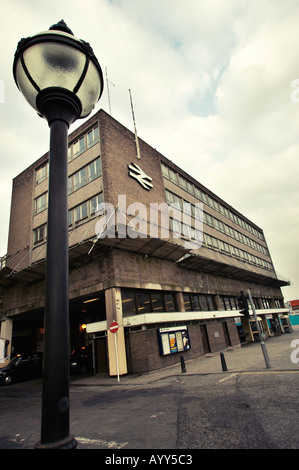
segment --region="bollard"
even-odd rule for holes
[[[186,370],[184,358],[181,354],[180,358],[181,362],[181,371],[182,373],[186,373]]]
[[[220,353],[221,363],[222,367],[222,371],[227,371],[227,367],[224,355],[223,353]]]

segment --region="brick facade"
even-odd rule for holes
[[[151,237],[147,227],[146,237],[107,238],[98,240],[95,244],[97,215],[90,212],[78,220],[72,221],[69,230],[70,263],[69,286],[71,333],[72,347],[92,342],[92,336],[79,329],[81,324],[112,320],[116,315],[120,322],[121,344],[126,345],[121,354],[126,358],[129,373],[147,372],[179,362],[179,354],[160,355],[157,329],[166,326],[184,325],[188,327],[191,349],[182,352],[186,360],[225,349],[230,345],[235,346],[241,344],[234,319],[239,312],[222,310],[220,296],[236,296],[250,285],[254,296],[262,309],[262,298],[271,299],[271,305],[283,298],[275,273],[215,250],[205,244],[195,253],[200,263],[194,265],[184,262],[184,256],[190,254],[182,239],[178,240]],[[230,227],[231,235],[221,231],[206,223],[203,232],[244,250],[241,240],[233,240],[231,236],[234,230],[241,237],[250,235],[253,244],[245,247],[248,253],[271,262],[270,254],[256,251],[255,242],[267,250],[267,245],[259,228],[146,143],[139,139],[141,159],[136,158],[135,135],[101,109],[68,137],[70,148],[80,139],[85,139],[85,147],[69,161],[69,176],[72,177],[96,159],[101,158],[101,173],[69,194],[69,210],[86,203],[96,195],[103,194],[103,200],[115,208],[117,230],[121,219],[127,228],[129,214],[122,215],[118,210],[119,196],[125,195],[125,212],[132,203],[142,203],[146,208],[148,217],[152,208],[154,214],[156,209],[153,204],[167,203],[166,194],[167,190],[191,204],[198,202],[194,190],[192,194],[161,172],[162,163],[212,198],[231,213],[231,218],[205,203],[203,208],[207,214]],[[47,223],[47,209],[35,214],[33,200],[48,190],[48,177],[37,183],[35,170],[50,159],[48,152],[14,179],[12,196],[6,270],[1,273],[0,281],[4,289],[3,302],[0,313],[0,321],[13,321],[19,336],[30,327],[33,332],[32,337],[40,337],[40,327],[43,318],[44,300],[46,240],[34,241],[33,234],[36,228]],[[122,289],[149,292],[171,293],[175,296],[177,311],[168,315],[166,311],[157,317],[154,312],[141,324],[142,316],[132,315],[127,323],[122,317],[121,296]],[[183,293],[213,296],[216,311],[185,311]],[[153,189],[147,190],[135,179],[130,176],[128,166],[133,163],[141,167],[144,173],[152,178]],[[87,134],[97,126],[100,138],[88,145]],[[252,228],[251,235],[246,228],[246,223],[250,223]],[[108,335],[108,343],[107,351],[111,349],[111,340]],[[238,218],[245,222],[243,226],[237,225]],[[108,313],[105,298],[110,300]],[[96,300],[97,305],[84,302]],[[108,365],[113,360],[107,357]],[[161,217],[156,220],[161,225]],[[36,348],[36,343],[29,345]]]

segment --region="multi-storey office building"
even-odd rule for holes
[[[262,230],[142,140],[136,150],[135,135],[102,110],[69,135],[69,263],[70,335],[71,347],[93,344],[96,371],[106,371],[112,375],[116,374],[114,338],[108,327],[114,319],[120,325],[117,334],[120,373],[150,371],[179,361],[179,355],[184,354],[186,359],[254,340],[254,328],[251,321],[239,314],[236,299],[241,289],[246,290],[249,286],[265,336],[271,333],[271,322],[279,321],[279,315],[286,313],[280,287],[289,283],[277,277],[264,235]],[[49,154],[46,154],[14,179],[7,255],[2,259],[1,280],[3,299],[1,310],[1,338],[9,338],[14,354],[27,350],[43,350],[44,281],[47,231],[48,165]]]

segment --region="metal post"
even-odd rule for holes
[[[250,289],[248,289],[247,292],[248,296],[251,306],[253,314],[256,324],[258,332],[262,350],[265,362],[267,368],[271,368],[270,362],[266,347],[263,339],[262,336],[260,326],[257,317],[253,300],[251,294]]]
[[[118,382],[120,381],[119,376],[119,367],[118,356],[117,339],[116,337],[117,333],[114,333],[115,350],[116,361],[117,371],[117,378]]]
[[[49,184],[48,197],[47,246],[46,271],[46,286],[44,332],[44,349],[42,407],[41,440],[35,448],[76,448],[77,442],[69,433],[69,340],[68,259],[68,210],[67,189],[68,167],[67,151],[68,147],[68,130],[70,123],[76,119],[77,112],[72,101],[72,97],[49,94],[41,95],[41,108],[48,121],[50,132]]]
[[[186,373],[185,361],[183,355],[180,356],[181,366],[181,371],[182,373]]]
[[[227,367],[224,354],[222,353],[220,353],[221,363],[222,367],[222,371],[227,371]]]

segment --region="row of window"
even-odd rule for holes
[[[177,307],[175,298],[175,294],[156,291],[146,291],[122,290],[121,294],[122,298],[122,308],[124,317],[136,315],[141,314],[149,313],[172,312],[177,311]]]
[[[98,205],[103,202],[103,193],[99,193],[99,194],[73,208],[68,211],[68,225],[70,226],[77,223],[86,218],[88,218],[94,215],[96,211]],[[33,243],[36,244],[42,242],[46,239],[47,233],[47,224],[44,224],[33,230]]]
[[[123,316],[126,317],[135,315],[148,313],[171,312],[178,311],[176,301],[176,294],[167,292],[124,289],[121,290]],[[215,295],[199,294],[184,293],[183,296],[185,311],[217,311],[215,299]],[[284,308],[283,299],[277,299],[253,298],[254,304],[256,309],[265,308],[263,309],[280,308]],[[233,296],[220,296],[220,310],[240,310],[237,301],[237,297]]]
[[[97,124],[96,126],[89,130],[84,134],[82,135],[69,145],[68,150],[68,160],[70,161],[72,160],[99,141],[99,128]]]
[[[201,245],[203,242],[203,231],[192,227],[189,225],[179,221],[175,219],[169,218],[170,223],[170,227],[173,233],[174,238],[178,237],[179,238],[184,237],[190,240],[194,240],[195,241]]]
[[[79,170],[68,178],[68,195],[80,188],[84,186],[98,177],[102,175],[101,163],[101,159],[99,156],[98,158]]]
[[[188,225],[181,222],[175,219],[170,218],[170,226],[174,236],[179,238],[184,237],[188,239],[196,242],[201,245],[202,244],[209,248],[222,252],[230,256],[232,256],[255,265],[272,271],[273,269],[272,264],[265,260],[225,242],[221,240],[204,233],[200,230],[193,228]]]
[[[98,177],[102,175],[101,164],[101,158],[99,157],[72,175],[68,179],[68,195],[80,188],[84,186]],[[34,199],[34,213],[35,215],[48,208],[48,192],[46,192]]]
[[[284,304],[283,299],[277,299],[257,298],[253,297],[253,302],[256,309],[261,309],[284,308]],[[220,296],[220,305],[222,310],[239,310],[238,301],[237,303],[237,298],[232,296]],[[249,308],[251,308],[250,305],[249,303]]]
[[[273,271],[273,267],[271,263],[248,252],[238,248],[223,241],[209,235],[204,234],[204,244],[208,247],[222,252],[231,256],[233,256],[242,260],[253,264],[266,269]]]
[[[83,135],[79,137],[76,141],[69,145],[68,150],[68,159],[69,161],[75,158],[87,149],[89,148],[99,141],[99,129],[97,124],[96,126],[88,131]],[[49,163],[47,160],[43,165],[36,169],[35,176],[35,183],[38,184],[45,180],[49,175]]]
[[[178,204],[180,208],[191,215],[195,218],[200,219],[201,216],[204,223],[217,230],[252,248],[268,256],[268,252],[267,248],[256,242],[250,238],[214,217],[204,211],[200,211],[197,207],[178,196],[168,190],[165,190],[166,196],[166,200],[168,204]]]
[[[216,310],[213,297],[211,295],[193,294],[183,294],[184,301],[185,311],[214,311]]]
[[[73,208],[69,210],[68,215],[68,222],[69,226],[77,223],[83,219],[88,218],[95,214],[98,205],[103,202],[103,194],[102,192],[97,195]]]
[[[221,213],[223,215],[249,232],[262,240],[264,240],[263,234],[250,224],[248,223],[233,212],[220,203],[186,179],[177,172],[166,165],[165,163],[161,162],[162,174],[168,179],[199,199],[202,202]]]

